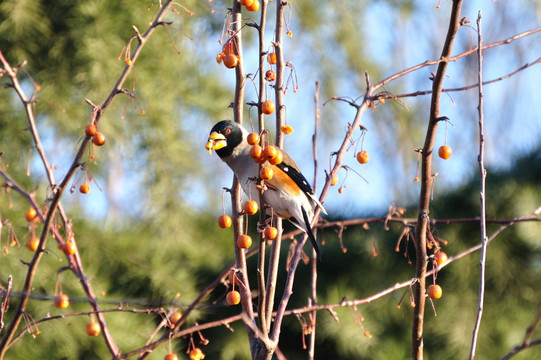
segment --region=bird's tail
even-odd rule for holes
[[[310,222],[306,210],[301,205],[301,209],[306,228],[306,232],[316,252],[318,260],[321,260],[320,251],[315,237],[311,228]]]

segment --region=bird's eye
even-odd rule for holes
[[[225,129],[225,134],[228,135],[231,133],[231,129],[230,128],[226,128],[228,129]]]

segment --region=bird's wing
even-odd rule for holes
[[[276,165],[280,169],[289,176],[289,177],[306,195],[308,197],[318,205],[323,213],[328,214],[320,202],[315,195],[313,190],[308,182],[304,176],[300,171],[298,167],[292,158],[286,153],[282,151],[283,158],[282,162]]]

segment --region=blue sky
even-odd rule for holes
[[[364,114],[363,123],[369,130],[365,138],[364,149],[370,152],[370,163],[362,166],[356,162],[353,150],[347,154],[344,163],[362,175],[367,182],[353,173],[349,173],[344,194],[337,194],[338,187],[333,188],[326,201],[326,209],[334,215],[347,217],[371,213],[382,214],[392,201],[402,205],[416,203],[419,187],[414,183],[416,158],[413,148],[422,146],[428,117],[429,95],[402,99],[407,106],[392,110],[388,103]],[[369,54],[370,62],[377,63],[383,77],[439,56],[447,27],[450,1],[442,1],[441,9],[434,8],[438,1],[428,1],[409,16],[397,13],[388,2],[373,2],[361,16],[355,18],[357,28],[365,41],[359,44],[359,50]],[[532,151],[541,143],[539,87],[541,83],[541,67],[537,65],[522,72],[512,78],[485,87],[486,165],[494,169],[509,169],[516,157]],[[285,58],[294,64],[301,89],[295,94],[290,90],[286,97],[288,122],[296,131],[285,139],[285,149],[297,162],[308,179],[312,182],[313,170],[311,137],[313,129],[315,81],[321,81],[321,66],[313,60],[314,43],[331,39],[335,24],[323,24],[318,35],[304,34],[296,21],[295,6],[293,2],[290,27],[293,32],[293,38],[285,37]],[[441,114],[449,117],[453,123],[447,128],[447,142],[453,149],[453,156],[447,161],[436,158],[433,170],[439,174],[435,189],[436,193],[457,187],[467,181],[477,169],[477,89],[442,96]],[[483,31],[485,43],[502,40],[517,33],[541,26],[539,12],[533,1],[519,0],[514,2],[474,1],[465,2],[462,14],[470,19],[473,27],[480,8],[483,13]],[[209,157],[203,147],[212,123],[227,117],[226,104],[215,104],[224,108],[223,117],[218,119],[201,119],[201,114],[195,112],[184,119],[185,126],[193,126],[194,136],[189,146],[194,146],[194,155],[207,170],[216,194],[208,199],[202,186],[195,179],[186,194],[196,208],[207,209],[217,203],[214,199],[221,196],[221,188],[231,186],[232,172],[214,155]],[[318,184],[320,190],[324,180],[324,169],[328,168],[330,154],[339,148],[347,122],[352,122],[355,112],[349,105],[342,103],[322,104],[329,99],[320,96],[321,122],[327,130],[321,133],[318,150],[319,166]],[[541,35],[539,34],[484,52],[484,78],[488,80],[504,75],[539,57],[537,50]],[[467,85],[476,82],[476,61],[474,55],[449,65],[444,87],[449,88]],[[435,67],[427,67],[389,84],[385,89],[399,93],[430,89],[431,83],[428,78]],[[399,138],[394,141],[387,130],[398,126],[390,117],[394,112],[396,116],[419,114],[421,124],[413,129],[407,146],[401,146]],[[365,85],[361,76],[337,68],[336,75],[340,86],[334,95],[356,98],[362,95]],[[217,33],[215,41],[193,49],[208,59],[209,71],[216,72],[230,85],[233,99],[234,72],[215,63],[215,56],[220,48]],[[94,189],[84,202],[85,210],[98,217],[106,216],[108,204],[106,194]],[[140,190],[136,175],[132,181],[116,190],[115,198],[133,206],[140,206],[132,195]],[[460,53],[476,42],[476,31],[463,26],[459,31],[453,53]],[[255,72],[257,52],[252,48],[246,48],[244,57],[246,72]],[[221,19],[228,3],[216,1],[214,16]],[[330,46],[329,53],[339,65],[343,52]],[[445,125],[439,127],[436,146],[444,144]],[[246,101],[256,101],[252,84],[247,87]],[[51,151],[60,147],[53,141],[44,143]],[[68,201],[81,199],[81,194],[67,195]],[[266,35],[270,45],[272,32],[270,28]],[[268,116],[267,126],[272,126],[273,118]],[[372,75],[371,80],[376,82],[382,79]],[[57,178],[61,178],[61,167],[57,172]],[[500,16],[504,7],[507,16]],[[508,22],[520,18],[520,22]],[[216,205],[216,213],[222,210]]]
[[[484,110],[486,133],[486,165],[493,169],[509,169],[516,157],[532,151],[541,141],[541,127],[538,90],[541,82],[541,67],[534,66],[509,79],[484,87]],[[366,113],[363,122],[369,129],[365,141],[365,148],[371,155],[370,163],[362,166],[355,161],[353,151],[346,155],[345,164],[362,174],[368,183],[351,173],[346,183],[348,187],[341,196],[334,188],[326,201],[326,209],[346,217],[358,213],[384,212],[390,202],[395,202],[404,205],[415,201],[419,188],[414,182],[416,153],[390,155],[381,148],[386,146],[373,128],[383,125],[378,120],[382,110],[378,108]],[[420,9],[416,15],[405,19],[394,13],[387,2],[375,2],[359,20],[359,26],[368,41],[360,46],[369,49],[374,61],[381,65],[385,77],[403,69],[438,57],[447,28],[449,2],[443,1],[441,9],[435,10],[435,2]],[[477,170],[478,143],[477,88],[469,91],[442,96],[441,114],[451,118],[447,131],[447,144],[453,147],[453,155],[450,160],[435,159],[433,170],[439,174],[436,183],[435,193],[457,187],[466,182]],[[313,169],[310,138],[313,130],[315,82],[318,78],[317,65],[309,63],[309,50],[298,45],[305,41],[296,29],[294,13],[291,28],[300,41],[286,39],[285,50],[289,60],[295,64],[301,88],[297,94],[289,93],[286,98],[288,120],[296,132],[285,140],[286,149],[299,164],[308,179],[312,179]],[[500,40],[541,25],[530,2],[518,0],[508,7],[521,22],[513,27],[501,25],[501,17],[497,15],[501,5],[492,1],[465,2],[462,15],[469,18],[474,29],[478,10],[482,8],[484,43]],[[540,40],[539,34],[496,49],[487,50],[484,55],[484,79],[489,80],[505,75],[527,62],[536,60],[539,54],[529,50],[531,45]],[[321,107],[321,121],[331,123],[335,131],[330,138],[322,134],[318,152],[320,170],[318,185],[323,183],[323,168],[328,166],[329,153],[338,149],[343,137],[343,129],[347,123],[353,121],[355,110],[346,104],[337,104],[339,119],[334,118],[337,113],[326,106]],[[449,64],[444,87],[449,88],[468,85],[477,82],[476,56]],[[431,84],[428,78],[435,67],[427,67],[397,81],[397,87],[406,92],[430,89]],[[364,87],[356,75],[350,76],[342,77],[341,92],[335,95],[355,98],[362,95]],[[476,46],[477,36],[473,29],[462,27],[458,33],[453,54],[469,49],[470,41]],[[428,119],[429,96],[403,99],[409,109],[418,109],[421,117]],[[413,142],[422,147],[426,126],[422,125]],[[445,127],[443,123],[438,130],[436,146],[444,145]],[[216,191],[230,184],[230,179],[221,179]],[[204,160],[205,166],[216,166],[218,158]],[[248,53],[245,57],[247,70],[254,66]],[[395,56],[397,41],[400,57]],[[202,144],[206,134],[202,129]],[[220,168],[228,170],[225,165],[219,164]],[[328,99],[320,98],[320,104]],[[393,33],[398,28],[401,34]],[[373,77],[372,82],[381,80]]]

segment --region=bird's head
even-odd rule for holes
[[[205,147],[211,155],[213,148],[221,158],[231,155],[236,147],[243,142],[245,130],[235,122],[228,120],[224,120],[215,124],[211,130]]]

